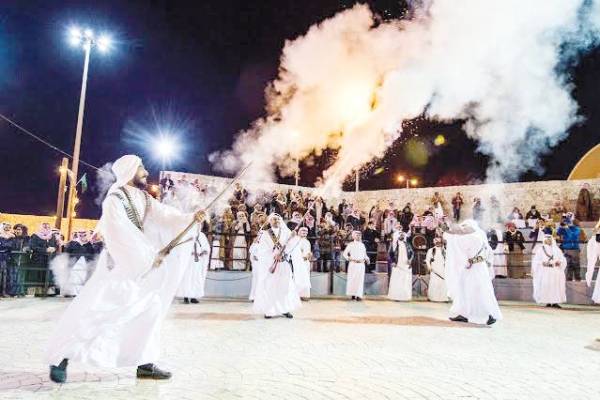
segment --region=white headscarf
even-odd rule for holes
[[[142,164],[142,160],[138,156],[134,155],[125,155],[116,160],[112,165],[111,169],[115,176],[116,180],[110,188],[107,194],[111,194],[120,188],[124,186],[135,177],[138,169]]]
[[[487,236],[485,232],[480,228],[478,222],[472,219],[468,219],[463,221],[460,225],[462,227],[466,227],[472,229],[483,241],[483,242],[487,244],[488,242]],[[489,248],[489,243],[488,246]]]

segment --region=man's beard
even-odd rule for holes
[[[136,176],[133,181],[133,185],[137,188],[141,190],[146,190],[147,186],[147,183],[145,179],[137,178]]]

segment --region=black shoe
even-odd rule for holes
[[[288,312],[289,313],[284,313],[283,316],[289,319],[293,318],[293,315],[292,314]]]
[[[136,377],[140,379],[166,380],[171,378],[172,374],[170,372],[164,371],[160,369],[153,364],[144,364],[146,365],[141,365],[137,367]]]
[[[496,321],[496,319],[495,319],[490,315],[486,324],[489,325],[491,325],[495,323]]]
[[[461,315],[458,315],[458,316],[451,318],[448,319],[455,322],[468,322],[468,319]]]
[[[356,301],[362,301],[362,298],[358,297],[356,297]]]
[[[351,296],[351,300],[355,300],[356,298],[356,296]]]
[[[67,374],[66,370],[68,365],[68,359],[63,359],[59,365],[57,366],[51,365],[50,368],[50,372],[49,376],[50,380],[56,383],[63,383],[65,382],[67,378]]]
[[[551,307],[559,309],[563,309],[562,308],[559,304],[552,304],[552,305]]]
[[[270,319],[273,317],[271,316],[265,315],[264,318],[266,319]]]
[[[197,304],[200,302],[195,298],[193,298],[189,301],[193,304]]]
[[[184,298],[184,304],[189,304],[189,298],[185,297]]]
[[[546,304],[547,309],[548,308],[552,307],[552,304]]]

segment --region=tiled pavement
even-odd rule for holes
[[[312,300],[296,313],[293,320],[280,319],[266,320],[251,314],[250,303],[205,301],[197,305],[174,305],[163,332],[163,366],[174,372],[174,378],[168,382],[136,381],[133,370],[99,370],[72,364],[69,369],[69,383],[57,386],[47,380],[47,367],[42,360],[43,344],[56,319],[67,304],[63,299],[0,300],[0,399],[261,399],[311,400],[330,399],[462,399],[578,399],[600,400],[600,345],[593,341],[600,336],[600,307],[582,307],[559,310],[541,308],[521,303],[502,304],[505,319],[491,328],[447,322],[448,305],[422,302],[398,303],[383,301],[348,302],[337,300]]]

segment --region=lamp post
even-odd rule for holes
[[[81,30],[78,28],[72,27],[69,33],[70,37],[70,43],[74,46],[83,48],[84,52],[84,61],[82,82],[74,146],[72,167],[70,175],[70,181],[67,206],[67,238],[71,237],[72,225],[74,214],[76,191],[79,163],[82,132],[88,74],[91,49],[95,47],[101,52],[106,52],[110,47],[111,42],[109,37],[105,35],[95,38],[93,31],[90,29]]]
[[[408,178],[403,175],[398,175],[396,179],[399,183],[406,183],[406,189],[408,189],[411,187],[409,186],[416,187],[418,184],[418,179],[416,178]]]

